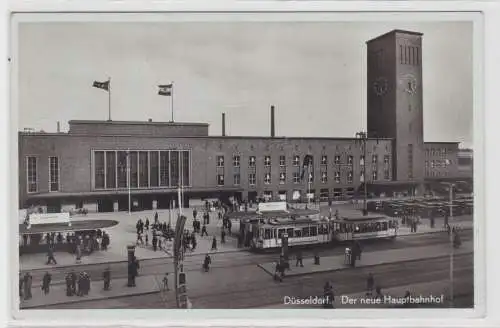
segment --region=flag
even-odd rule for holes
[[[169,84],[165,85],[158,85],[159,89],[158,94],[164,96],[171,96],[172,94],[173,84]]]
[[[313,159],[312,155],[306,155],[304,158],[302,167],[301,180],[305,179],[304,178],[305,172],[308,167],[313,165]]]
[[[105,82],[101,82],[95,81],[93,83],[93,87],[94,87],[106,90],[106,91],[110,91],[109,90],[110,81],[109,80]]]

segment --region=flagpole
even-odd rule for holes
[[[108,80],[108,121],[111,121],[111,77],[109,77]]]
[[[172,81],[171,84],[172,85],[171,90],[171,122],[174,122],[174,81]]]

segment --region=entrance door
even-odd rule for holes
[[[97,201],[98,207],[98,212],[113,212],[114,210],[114,204],[113,200],[109,199],[100,199]]]

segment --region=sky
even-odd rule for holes
[[[423,33],[423,75],[424,141],[458,141],[465,147],[472,147],[473,91],[472,22],[268,22],[142,22],[126,23],[87,22],[19,23],[18,78],[19,129],[32,128],[55,132],[59,120],[63,130],[68,130],[68,120],[106,120],[108,116],[108,93],[92,87],[93,80],[104,81],[111,76],[111,115],[113,120],[168,121],[171,117],[171,98],[158,95],[157,85],[174,81],[174,120],[181,122],[205,122],[210,124],[209,134],[221,135],[221,113],[226,112],[226,134],[236,136],[269,136],[270,106],[276,106],[276,135],[294,137],[353,137],[357,131],[366,130],[366,41],[394,29],[404,29]]]

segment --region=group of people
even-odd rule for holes
[[[83,296],[88,295],[91,286],[91,282],[90,275],[86,272],[82,272],[77,275],[74,271],[73,271],[65,275],[66,289],[66,294],[68,297],[75,296]]]
[[[158,218],[158,213],[156,212],[154,216],[154,221],[151,223],[147,217],[145,220],[139,219],[136,224],[136,230],[137,236],[136,245],[141,245],[150,246],[150,241],[149,234],[151,231],[151,245],[154,251],[165,249],[164,248],[167,240],[170,241],[173,239],[174,232],[171,228],[170,225],[165,222],[161,223]]]

